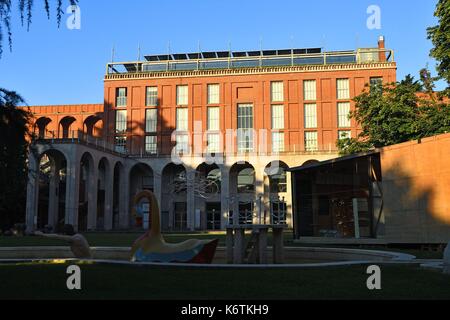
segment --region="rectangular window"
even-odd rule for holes
[[[220,108],[218,107],[209,107],[208,109],[208,113],[207,130],[210,131],[219,131],[220,129]]]
[[[317,99],[316,86],[316,80],[306,80],[303,82],[304,86],[304,100],[309,101],[314,101]]]
[[[208,104],[219,104],[220,102],[220,85],[218,84],[209,84],[208,87]]]
[[[183,134],[180,134],[176,135],[176,150],[178,154],[182,153],[183,154],[189,154],[189,150],[188,135]]]
[[[146,136],[145,139],[145,151],[147,154],[156,155],[157,155],[158,152],[157,147],[157,136]]]
[[[116,91],[116,107],[126,107],[127,105],[127,88],[117,88]]]
[[[271,82],[271,101],[274,102],[283,102],[284,100],[284,83],[280,81],[281,82]]]
[[[349,130],[339,130],[338,132],[338,136],[339,140],[348,139],[346,138],[350,139],[351,137],[351,131]]]
[[[127,110],[117,110],[116,113],[115,126],[115,130],[116,134],[125,134],[127,130]]]
[[[285,127],[284,108],[284,106],[282,105],[273,105],[272,108],[272,129],[277,130],[284,129]]]
[[[306,104],[305,103],[304,108],[305,128],[317,128],[317,105],[315,104]]]
[[[237,126],[238,130],[237,135],[237,143],[239,152],[249,152],[253,151],[253,129],[254,125],[253,110],[253,104],[238,104],[238,122]]]
[[[305,150],[308,151],[318,151],[318,136],[317,132],[305,132]]]
[[[127,137],[122,136],[119,136],[115,137],[115,151],[119,153],[126,153],[127,139]]]
[[[349,79],[337,79],[337,99],[340,100],[346,100],[350,99],[350,92],[349,83]]]
[[[177,86],[177,105],[188,105],[188,86],[186,85],[179,85],[181,86]]]
[[[147,87],[146,92],[146,106],[158,106],[158,88],[156,87]]]
[[[383,78],[381,77],[371,77],[370,80],[370,89],[372,93],[374,89],[375,90],[382,92]]]
[[[285,145],[284,136],[284,132],[273,132],[272,135],[272,152],[277,153],[286,151],[285,150]]]
[[[157,131],[157,127],[158,119],[157,121],[158,115],[158,110],[156,109],[147,109],[146,112],[146,133],[156,133]]]
[[[219,153],[220,151],[220,134],[218,133],[211,133],[207,135],[207,147],[208,153]]]
[[[177,108],[176,111],[176,130],[179,131],[188,131],[188,108]]]
[[[343,103],[338,103],[338,127],[340,128],[344,128],[351,127],[351,120],[349,119],[350,111],[350,104],[349,102],[345,102]]]

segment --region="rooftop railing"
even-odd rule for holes
[[[115,74],[138,73],[173,72],[186,71],[214,70],[225,69],[257,68],[297,66],[318,65],[349,64],[371,63],[386,62],[394,62],[394,54],[393,50],[372,48],[374,49],[359,49],[356,51],[343,51],[294,54],[295,50],[291,50],[291,54],[285,54],[270,56],[265,56],[262,51],[259,56],[230,56],[223,58],[205,58],[199,55],[197,59],[176,59],[177,55],[167,55],[166,61],[147,61],[119,62],[107,63],[106,75]]]

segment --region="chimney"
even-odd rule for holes
[[[386,62],[386,58],[385,43],[385,38],[384,36],[380,36],[378,40],[379,59],[380,62]]]

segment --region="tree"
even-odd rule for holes
[[[12,51],[12,37],[11,14],[13,8],[11,0],[0,0],[0,59],[3,52],[3,39],[4,35],[3,31],[6,30],[10,50]],[[32,17],[32,11],[34,3],[34,0],[18,0],[18,8],[20,15],[22,27],[24,24],[25,19],[26,21],[28,31],[31,25]],[[54,0],[56,3],[56,19],[59,28],[61,22],[62,16],[65,13],[62,9],[63,4],[63,0]],[[49,0],[42,0],[47,14],[48,19],[50,19],[50,5]],[[67,0],[72,5],[76,5],[78,2],[78,0]]]
[[[435,93],[431,91],[434,87],[434,79],[429,76],[430,72],[424,68],[421,72],[421,81],[415,81],[413,77],[409,75],[403,80],[397,83],[387,84],[365,89],[362,94],[354,98],[356,105],[355,111],[351,112],[350,117],[355,119],[360,125],[362,130],[357,138],[349,138],[338,141],[337,145],[342,155],[357,153],[395,144],[427,137],[450,131],[450,106],[442,101],[435,98]],[[419,92],[424,92],[420,97]]]
[[[428,37],[432,42],[434,46],[430,53],[431,57],[435,58],[438,62],[437,69],[439,76],[446,81],[448,86],[444,93],[448,96],[450,96],[450,21],[450,0],[439,0],[435,11],[434,16],[438,18],[438,25],[427,29]]]
[[[28,147],[30,139],[29,122],[32,115],[30,111],[23,108],[18,108],[18,105],[25,103],[24,99],[17,93],[0,88],[0,178],[0,228],[11,227],[12,224],[23,219],[23,215],[25,203],[25,194],[27,179],[27,161]]]

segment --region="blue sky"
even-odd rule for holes
[[[116,49],[115,61],[128,61],[137,59],[139,43],[143,54],[166,53],[169,41],[173,52],[197,52],[199,40],[203,51],[227,50],[230,42],[233,50],[259,50],[261,38],[263,49],[289,48],[293,45],[298,48],[309,47],[323,47],[327,50],[342,50],[376,46],[378,35],[386,36],[387,47],[395,50],[395,57],[398,64],[398,80],[410,73],[418,77],[418,71],[428,63],[434,73],[435,62],[429,58],[430,41],[426,39],[426,28],[435,24],[436,20],[433,16],[436,0],[369,0],[326,0],[302,1],[229,0],[225,1],[189,0],[156,1],[152,0],[80,0],[81,16],[81,30],[70,30],[65,26],[66,14],[60,29],[57,28],[54,16],[48,21],[41,1],[36,0],[32,25],[29,33],[20,24],[19,14],[15,12],[13,16],[13,53],[5,49],[0,64],[0,86],[20,93],[29,105],[52,104],[102,103],[103,99],[103,79],[106,64],[111,58],[111,49],[114,45]],[[374,4],[381,8],[381,30],[369,30],[366,26],[368,6]]]

